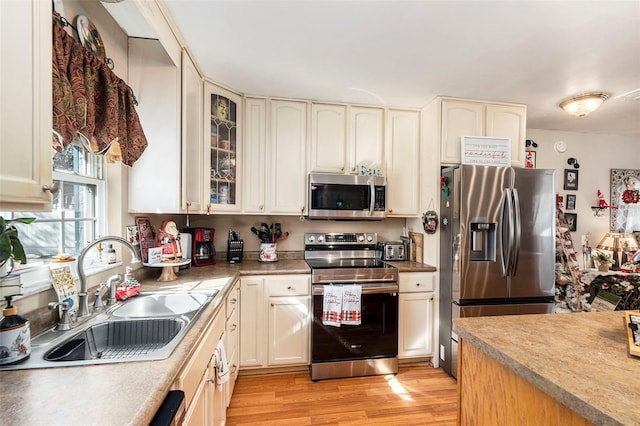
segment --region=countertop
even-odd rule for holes
[[[608,312],[590,312],[567,314],[530,315],[462,318],[454,320],[454,329],[462,339],[478,348],[544,392],[595,424],[619,424],[623,425],[640,424],[640,358],[630,356],[628,350],[624,311]]]
[[[312,272],[304,260],[281,260],[271,263],[261,263],[254,260],[249,260],[232,265],[220,260],[216,265],[178,270],[176,282],[157,282],[154,277],[159,276],[160,271],[147,271],[153,277],[141,281],[142,291],[173,290],[187,290],[210,285],[213,279],[228,278],[219,281],[223,287],[214,300],[205,308],[169,358],[157,361],[145,361],[85,366],[6,371],[0,371],[0,415],[3,423],[17,425],[62,424],[66,425],[107,423],[111,425],[148,424],[162,402],[168,390],[201,337],[206,326],[218,311],[227,292],[236,279],[243,275],[306,274]],[[435,272],[434,267],[413,262],[388,262],[399,268],[399,272]]]

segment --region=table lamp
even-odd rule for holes
[[[626,233],[606,233],[597,246],[598,249],[610,251],[613,253],[613,264],[611,268],[613,270],[619,270],[621,265],[622,264],[628,261],[629,254],[638,250],[639,246],[634,234]],[[620,252],[622,252],[622,262],[620,262]]]

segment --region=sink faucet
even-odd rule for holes
[[[79,304],[77,316],[82,317],[89,316],[90,314],[88,300],[88,288],[86,273],[85,275],[83,264],[84,259],[88,251],[93,247],[100,243],[107,241],[113,241],[120,242],[129,249],[132,255],[132,263],[136,263],[140,262],[136,249],[132,246],[130,242],[124,238],[117,236],[105,236],[96,239],[90,243],[83,249],[78,257],[78,263],[77,267],[80,284],[80,290],[78,293],[78,300]]]

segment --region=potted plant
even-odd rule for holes
[[[27,262],[27,258],[22,244],[19,238],[17,229],[14,224],[19,223],[30,224],[37,218],[18,218],[6,220],[0,215],[0,277],[7,275],[13,270],[13,262],[28,263]],[[12,262],[8,262],[10,259]]]
[[[603,272],[607,272],[612,264],[613,264],[613,260],[611,255],[607,252],[596,250],[592,257],[596,263],[599,271]]]

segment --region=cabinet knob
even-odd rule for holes
[[[236,330],[237,329],[237,325],[236,324],[232,324],[231,329],[232,332]]]
[[[344,172],[344,169],[346,168],[342,167],[340,169],[341,172]]]
[[[416,286],[419,287],[420,285],[420,283],[416,283]]]
[[[236,298],[232,298],[230,301],[231,304],[235,304],[237,303],[237,299]]]
[[[355,166],[354,168],[353,166],[351,169],[352,172],[355,172],[356,170]]]
[[[387,210],[390,212],[388,213],[393,213],[393,210],[391,209]]]
[[[57,183],[53,183],[51,186],[47,185],[43,185],[42,187],[42,191],[47,192],[48,190],[51,194],[55,194],[58,193],[59,189],[59,187]]]
[[[289,287],[286,289],[291,290],[293,289],[292,286],[287,286]]]
[[[263,205],[259,205],[259,210],[261,210],[261,212],[264,208],[264,206]]]

